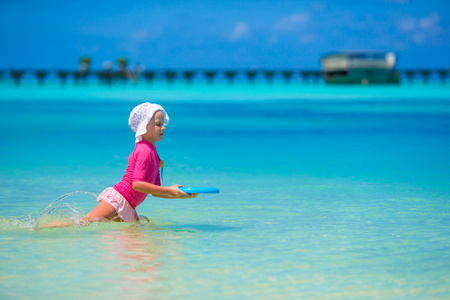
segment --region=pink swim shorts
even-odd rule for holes
[[[106,189],[98,196],[97,201],[104,201],[108,202],[112,206],[113,206],[119,216],[123,221],[128,222],[134,222],[139,219],[135,209],[133,209],[126,199],[118,192],[114,188],[110,187]]]

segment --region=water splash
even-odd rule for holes
[[[33,230],[37,230],[43,228],[45,224],[58,224],[59,222],[64,223],[70,226],[78,226],[85,227],[86,223],[81,222],[80,219],[86,215],[84,211],[80,207],[77,202],[86,202],[86,197],[97,199],[97,195],[93,193],[84,191],[76,191],[71,193],[65,194],[52,201],[41,213],[34,217],[31,213],[25,218],[0,217],[0,230],[28,229]],[[150,221],[150,219],[143,215],[139,215],[139,221],[131,224],[141,226],[154,225],[154,220]],[[119,226],[120,223],[112,222],[114,226]],[[88,202],[92,202],[90,198]]]
[[[79,223],[79,219],[85,215],[84,211],[78,207],[73,203],[68,203],[74,195],[88,195],[93,197],[96,199],[97,197],[94,193],[81,191],[75,191],[61,196],[53,201],[36,217],[32,219],[29,215],[25,222],[26,226],[31,229],[35,229],[41,227],[45,223],[49,223],[57,221],[66,222],[71,224],[78,225]]]
[[[0,230],[10,230],[28,228],[27,225],[30,223],[31,217],[30,215],[24,219],[16,218],[0,217]]]

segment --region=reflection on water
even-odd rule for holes
[[[110,267],[110,272],[116,272],[120,271],[122,275],[121,280],[130,281],[130,286],[140,282],[147,282],[155,280],[154,273],[157,267],[161,265],[161,261],[158,260],[158,256],[161,246],[155,237],[148,234],[141,228],[137,226],[134,226],[116,231],[107,232],[102,235],[101,241],[102,245],[101,249],[104,251],[104,255],[106,260],[114,262],[114,265]]]
[[[126,228],[118,230],[104,232],[100,239],[102,255],[105,261],[110,262],[108,268],[108,272],[118,273],[117,283],[120,287],[122,294],[144,295],[150,293],[154,295],[161,295],[167,292],[164,287],[164,281],[169,279],[163,275],[167,270],[166,262],[167,258],[179,260],[183,256],[182,246],[176,240],[180,238],[172,234],[170,230],[162,230],[156,226],[151,224],[133,224]]]
[[[108,272],[119,274],[116,280],[123,293],[136,295],[150,293],[154,295],[163,295],[169,293],[170,282],[174,278],[169,278],[167,274],[173,274],[184,265],[187,259],[184,247],[182,243],[202,232],[240,231],[240,227],[223,226],[207,224],[181,224],[157,225],[145,222],[131,225],[127,227],[103,232],[99,241],[103,259],[109,263]]]

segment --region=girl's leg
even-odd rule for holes
[[[100,201],[99,203],[88,215],[81,219],[81,221],[90,221],[88,222],[97,221],[102,221],[114,219],[114,220],[117,219],[118,215],[113,206],[111,206],[108,202],[104,201]]]

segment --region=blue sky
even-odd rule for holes
[[[284,1],[246,1],[158,1],[85,1],[45,1],[10,1],[0,0],[0,38],[2,42],[0,68],[77,68],[80,56],[86,55],[92,58],[93,67],[100,68],[104,61],[114,61],[121,56],[128,57],[131,63],[141,63],[149,68],[318,68],[321,55],[326,52],[336,50],[388,50],[398,53],[398,68],[428,67],[435,68],[450,67],[450,0],[360,0],[338,1],[326,0]]]

